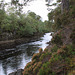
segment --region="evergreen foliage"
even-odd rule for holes
[[[7,10],[9,11],[6,11],[2,9],[0,9],[0,31],[1,29],[0,34],[1,34],[5,32],[10,33],[12,33],[14,36],[19,37],[31,36],[35,34],[36,33],[43,33],[48,31],[48,29],[46,27],[45,23],[41,21],[41,17],[38,15],[37,15],[33,12],[29,12],[28,14],[24,14],[16,9],[16,7],[11,7]]]
[[[29,68],[30,72],[25,68],[23,74],[24,75],[26,75],[27,72],[29,74],[27,75],[75,75],[75,39],[74,41],[75,37],[75,25],[74,27],[75,21],[75,16],[74,12],[75,12],[74,8],[75,8],[74,6],[75,2],[74,0],[70,0],[70,7],[69,11],[64,11],[63,15],[62,13],[61,15],[60,3],[59,6],[57,8],[48,14],[49,20],[47,21],[45,21],[45,23],[47,26],[51,24],[52,30],[56,31],[53,35],[53,37],[50,44],[49,45],[45,50],[33,55],[31,63],[35,61],[36,59],[37,61],[33,64],[37,64],[39,61],[43,63],[40,66],[40,68],[37,67],[36,73],[34,74],[34,71],[33,71],[34,68],[31,69],[33,70],[30,69]],[[34,65],[29,66],[31,67],[31,66],[33,67]],[[47,1],[49,0],[45,0]],[[61,0],[57,0],[59,1]]]

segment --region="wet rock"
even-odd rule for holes
[[[17,69],[16,75],[23,75],[23,71],[25,71],[23,69],[19,69],[18,71]]]
[[[15,72],[13,72],[8,75],[23,75],[23,71],[25,71],[23,69],[19,69]]]
[[[16,72],[13,72],[8,75],[16,75]]]
[[[10,33],[5,32],[0,35],[0,40],[4,40],[3,41],[5,40],[9,40],[14,39],[14,35],[11,33]]]

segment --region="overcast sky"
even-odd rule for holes
[[[41,16],[43,20],[47,20],[47,15],[49,11],[47,10],[47,6],[44,4],[46,4],[45,0],[38,0],[34,1],[30,3],[29,2],[30,6],[26,6],[23,11],[31,10],[31,11],[36,13],[36,14]]]
[[[23,11],[25,12],[29,10],[31,10],[31,11],[36,13],[36,14],[41,16],[43,21],[46,20],[48,20],[48,17],[47,16],[50,11],[46,10],[49,8],[45,5],[48,4],[44,1],[46,0],[35,0],[29,3],[30,6],[28,6],[24,7]],[[56,2],[56,0],[53,1]],[[52,8],[54,8],[53,6]]]
[[[28,5],[24,7],[23,12],[25,12],[25,13],[29,10],[36,13],[36,14],[41,16],[43,21],[46,20],[48,20],[47,14],[50,12],[47,10],[48,6],[47,8],[45,0],[35,0],[29,3],[28,4]],[[5,0],[6,2],[10,2],[12,0]],[[52,7],[50,8],[55,8],[53,7]],[[56,0],[53,1],[55,2]],[[22,1],[23,0],[21,0],[21,1]]]

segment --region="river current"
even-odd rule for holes
[[[45,33],[43,37],[40,37],[40,40],[38,41],[27,43],[16,46],[17,47],[13,49],[20,51],[18,53],[18,54],[13,56],[6,59],[0,60],[0,75],[7,75],[12,72],[16,71],[18,69],[24,69],[24,68],[27,63],[31,61],[32,56],[34,53],[38,53],[38,49],[41,48],[44,50],[48,45],[47,42],[51,41],[52,36],[50,34],[52,33]],[[12,50],[11,48],[10,50]]]

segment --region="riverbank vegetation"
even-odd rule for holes
[[[46,22],[49,26],[49,22],[51,25],[51,23],[53,24],[49,27],[52,27],[52,31],[54,31],[54,34],[52,35],[53,37],[51,41],[50,43],[49,41],[49,45],[43,52],[42,49],[39,49],[39,53],[34,54],[32,58],[32,61],[27,64],[24,69],[23,75],[75,75],[75,39],[74,41],[75,35],[75,13],[74,15],[75,9],[74,11],[75,7],[75,0],[69,0],[69,9],[63,8],[63,10],[64,12],[61,11],[60,2],[57,8],[48,14],[49,20],[50,21]],[[66,1],[68,0],[64,0]]]
[[[46,28],[48,28],[44,22],[42,22],[42,18],[38,15],[37,15],[33,12],[30,11],[26,14],[22,12],[22,6],[18,4],[18,6],[14,5],[10,6],[10,4],[7,4],[2,1],[0,3],[0,37],[2,37],[3,38],[7,36],[8,39],[12,39],[25,37],[29,37],[38,33],[42,33],[47,32],[50,30]],[[0,39],[3,40],[1,38]],[[8,8],[5,8],[6,7]]]

